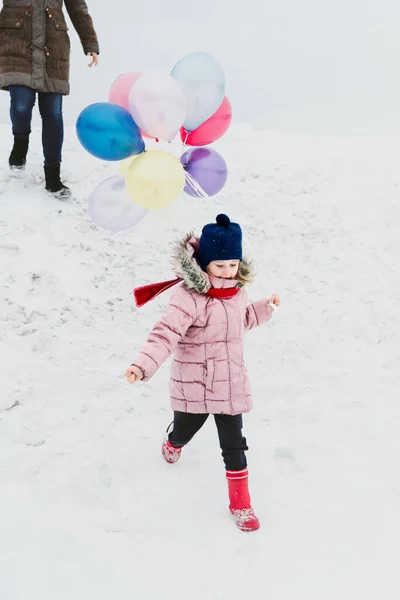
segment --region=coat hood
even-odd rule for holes
[[[246,285],[246,282],[241,280],[225,280],[210,276],[206,272],[202,270],[198,262],[197,257],[199,246],[199,238],[195,237],[193,233],[190,233],[177,243],[174,249],[172,257],[172,267],[176,275],[182,279],[187,288],[201,294],[206,294],[211,287],[242,287]],[[242,275],[250,284],[254,274],[252,262],[244,259],[240,263],[240,270]]]

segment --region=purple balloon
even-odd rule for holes
[[[181,157],[181,162],[186,173],[194,179],[194,184],[197,183],[208,196],[212,196],[218,193],[224,186],[227,180],[227,166],[225,160],[218,152],[211,148],[192,148],[185,152]],[[203,197],[201,190],[196,190],[196,186],[190,182],[190,178],[187,177],[184,192],[193,197]]]

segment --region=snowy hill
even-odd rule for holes
[[[237,125],[218,146],[231,169],[228,184],[218,198],[204,201],[183,198],[170,208],[150,215],[135,229],[113,235],[95,227],[86,214],[86,200],[93,187],[117,168],[89,157],[77,143],[72,129],[66,133],[65,174],[76,196],[70,203],[57,202],[42,191],[39,135],[34,136],[27,171],[23,177],[10,177],[6,166],[11,137],[7,126],[0,128],[0,261],[2,389],[0,400],[0,597],[5,600],[172,599],[209,600],[314,600],[395,599],[399,593],[397,569],[400,487],[399,322],[400,280],[398,275],[400,210],[399,142],[382,139],[298,136],[261,132]],[[250,294],[255,299],[276,291],[282,295],[282,308],[268,325],[247,335],[247,358],[256,408],[245,420],[253,503],[263,525],[258,533],[247,535],[236,530],[228,513],[226,487],[214,424],[210,421],[186,450],[180,464],[170,467],[160,458],[160,444],[171,417],[167,395],[168,365],[147,385],[128,387],[122,375],[168,299],[168,294],[137,312],[131,293],[133,286],[170,278],[168,252],[172,242],[192,228],[198,229],[223,210],[243,225],[247,248],[257,261],[258,278]]]

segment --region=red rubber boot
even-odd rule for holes
[[[246,469],[239,471],[227,471],[226,474],[228,485],[230,504],[229,508],[235,519],[236,524],[239,529],[243,531],[254,531],[259,529],[260,525],[259,521],[252,509],[248,487],[248,470]]]

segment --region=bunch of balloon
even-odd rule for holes
[[[227,132],[232,120],[232,108],[229,100],[225,94],[225,74],[219,63],[211,56],[204,52],[194,52],[186,56],[176,64],[171,74],[181,85],[186,94],[188,105],[187,115],[180,132],[181,140],[185,146],[191,146],[189,150],[185,150],[181,157],[181,162],[184,168],[186,181],[184,190],[189,196],[204,198],[215,195],[222,190],[227,180],[228,170],[224,158],[214,149],[207,146],[220,139]]]
[[[192,196],[205,197],[216,194],[224,185],[227,177],[226,163],[220,154],[210,148],[193,148],[178,158],[171,153],[152,146],[155,142],[161,141],[169,143],[179,136],[186,146],[204,146],[220,138],[229,126],[231,118],[231,110],[229,102],[225,96],[225,75],[219,63],[211,56],[203,52],[193,52],[179,61],[170,74],[150,75],[139,72],[124,73],[115,80],[110,89],[108,102],[101,102],[90,105],[81,112],[76,123],[77,135],[84,149],[101,160],[120,162],[118,175],[108,178],[97,186],[89,198],[89,215],[95,224],[111,231],[119,231],[137,225],[149,211],[163,208],[177,200],[183,191]],[[145,148],[144,137],[150,146]]]
[[[170,76],[147,76],[140,73],[127,73],[119,77],[111,86],[109,101],[94,104],[84,109],[79,116],[76,126],[77,136],[84,148],[97,158],[108,161],[122,161],[118,175],[108,178],[97,186],[89,198],[88,212],[93,222],[102,228],[112,231],[120,231],[137,225],[146,215],[150,209],[159,209],[175,201],[183,191],[185,184],[185,172],[180,160],[169,153],[158,150],[146,150],[143,138],[155,138],[170,141],[178,135],[186,114],[186,98],[178,82]]]

